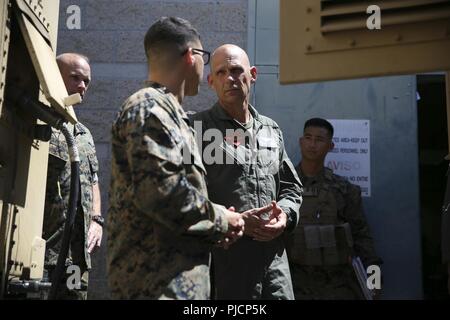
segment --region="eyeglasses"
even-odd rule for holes
[[[205,50],[192,48],[192,50],[193,54],[197,54],[201,55],[204,62],[204,65],[207,65],[209,63],[210,59],[210,52]],[[186,54],[189,50],[189,48],[182,53],[182,55]]]

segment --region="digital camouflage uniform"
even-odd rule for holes
[[[195,129],[206,133],[209,128],[219,129],[223,140],[202,144],[203,158],[207,172],[208,192],[211,200],[227,207],[234,206],[237,213],[267,205],[275,199],[288,217],[288,228],[293,229],[298,221],[298,212],[301,202],[301,184],[293,166],[286,153],[281,130],[273,120],[259,114],[253,107],[249,105],[252,121],[246,126],[241,124],[226,114],[222,107],[217,103],[210,109],[193,115],[192,120],[201,122],[201,129],[194,123]],[[256,241],[245,235],[227,250],[215,247],[213,254],[215,297],[219,299],[294,299],[292,285],[283,236],[267,242]],[[207,154],[214,143],[218,144],[215,151],[222,154],[224,160],[220,163],[205,161]],[[245,131],[250,135],[248,139],[243,139]],[[230,137],[230,131],[241,129]]]
[[[350,183],[342,177],[334,174],[329,168],[325,168],[322,172],[315,177],[305,177],[298,165],[296,169],[303,184],[303,202],[300,211],[300,221],[290,239],[288,246],[288,254],[290,263],[294,289],[296,299],[363,299],[362,293],[350,262],[353,255],[359,256],[365,267],[372,264],[380,264],[381,261],[376,254],[372,238],[363,211],[360,188]]]
[[[60,249],[64,226],[67,214],[69,201],[71,165],[66,142],[63,133],[53,128],[49,148],[49,154],[44,222],[43,231],[43,237],[47,240],[45,262],[46,269],[51,279],[51,273],[56,265]],[[79,151],[80,161],[80,194],[68,258],[65,265],[74,264],[79,266],[82,274],[82,281],[87,287],[87,272],[91,267],[90,255],[87,251],[87,238],[93,207],[93,184],[98,182],[97,174],[99,169],[93,138],[89,130],[82,123],[78,123],[74,126],[69,124],[69,130],[73,130],[75,141]],[[86,299],[87,291],[68,292],[65,278],[63,277],[64,285],[59,286],[61,293],[57,293],[60,298],[77,298]]]
[[[113,298],[118,299],[210,299],[209,263],[211,247],[227,232],[228,224],[225,215],[224,207],[213,204],[208,200],[206,185],[204,178],[205,173],[195,140],[193,129],[189,125],[187,116],[175,97],[156,84],[150,87],[141,89],[126,100],[112,128],[112,169],[108,231],[108,264],[109,282]]]

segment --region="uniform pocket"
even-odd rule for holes
[[[272,138],[268,137],[258,137],[258,149],[260,162],[262,166],[263,170],[264,170],[269,174],[276,174],[279,169],[279,160],[280,148],[276,140]]]
[[[88,158],[91,171],[92,174],[97,173],[99,170],[99,166],[97,158],[95,155],[96,154],[88,154]]]

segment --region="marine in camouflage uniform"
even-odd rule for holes
[[[109,282],[114,299],[210,299],[209,267],[211,246],[222,238],[228,227],[224,212],[225,208],[208,201],[205,179],[205,170],[200,157],[193,130],[185,113],[175,96],[164,88],[154,83],[132,95],[124,104],[113,126],[112,133],[112,170],[108,232],[108,262]]]
[[[96,155],[94,142],[91,133],[83,124],[77,122],[76,126],[69,124],[69,128],[73,133],[75,141],[79,151],[80,163],[80,196],[78,200],[77,210],[66,265],[74,264],[79,266],[81,274],[81,290],[68,290],[66,283],[67,274],[65,272],[57,294],[57,299],[87,299],[87,293],[88,271],[91,267],[89,251],[100,245],[102,234],[102,228],[99,223],[91,222],[91,216],[100,217],[100,201],[98,181],[98,161]],[[49,148],[49,155],[46,194],[45,213],[43,227],[43,236],[46,241],[45,274],[51,281],[61,248],[61,244],[65,221],[67,217],[70,188],[70,181],[71,165],[67,146],[63,133],[53,128]],[[88,57],[75,53],[63,53],[56,58],[57,63],[68,94],[78,93],[83,99],[88,88],[91,78],[91,74]]]
[[[108,233],[108,264],[109,282],[113,299],[210,299],[209,265],[211,246],[216,245],[227,247],[243,235],[244,221],[240,215],[210,201],[206,190],[205,173],[193,132],[186,114],[180,105],[185,96],[193,96],[198,93],[205,65],[209,62],[209,53],[203,49],[198,32],[188,21],[177,17],[161,17],[148,30],[143,41],[149,66],[149,87],[140,90],[126,100],[112,128],[112,169]]]
[[[373,241],[363,211],[360,188],[341,177],[333,173],[330,169],[323,166],[325,156],[334,146],[331,141],[333,129],[330,123],[323,119],[314,118],[306,122],[304,134],[301,140],[302,161],[296,168],[303,185],[303,202],[299,212],[300,220],[288,243],[288,252],[295,295],[296,299],[364,299],[351,263],[351,258],[358,255],[365,266],[381,264],[381,260],[376,254]],[[319,169],[316,174],[307,174],[301,169],[306,167],[310,170]]]
[[[63,133],[53,128],[49,148],[49,154],[45,210],[43,233],[43,238],[47,240],[46,248],[45,265],[50,281],[53,269],[56,265],[61,246],[64,224],[67,217],[69,198],[71,165],[68,152],[68,148]],[[80,194],[70,246],[70,253],[65,265],[75,264],[80,267],[83,284],[87,286],[88,271],[91,267],[91,260],[87,248],[87,235],[91,221],[91,217],[93,205],[93,194],[92,185],[99,182],[97,175],[99,168],[93,139],[89,130],[82,123],[78,123],[74,126],[69,124],[69,129],[73,131],[80,158]],[[87,294],[85,290],[74,292],[68,290],[65,284],[66,281],[63,276],[63,283],[60,287],[59,298],[76,298],[85,299]]]

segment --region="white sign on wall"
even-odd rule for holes
[[[327,156],[325,160],[325,165],[334,171],[334,173],[347,178],[351,183],[361,186],[362,196],[367,197],[371,197],[370,170],[370,120],[352,120],[328,119],[334,128],[334,141],[335,147]]]

